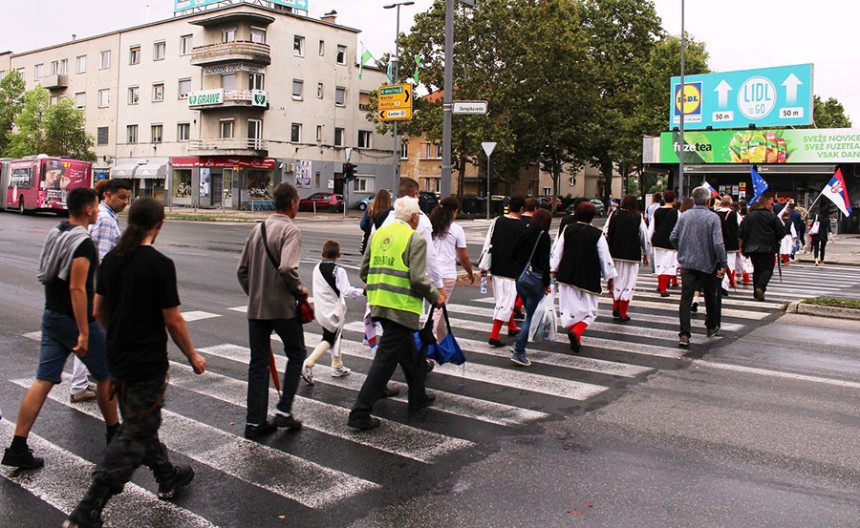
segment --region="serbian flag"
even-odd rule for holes
[[[755,169],[751,167],[751,175],[753,188],[754,192],[754,196],[749,203],[751,204],[758,200],[762,195],[769,187],[767,183],[758,173]]]
[[[375,350],[377,343],[377,330],[375,322],[372,321],[371,314],[371,309],[369,303],[367,303],[364,318],[364,323],[365,327],[363,339],[363,344],[369,346],[371,350]]]
[[[703,187],[707,187],[709,190],[712,196],[716,197],[720,196],[717,190],[714,189],[709,182],[705,181],[704,181],[702,185]]]
[[[847,192],[844,179],[839,167],[833,176],[821,193],[833,202],[841,212],[847,216],[851,216],[852,208]]]

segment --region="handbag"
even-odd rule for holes
[[[452,332],[446,307],[443,305],[442,309],[446,324],[447,330],[447,334],[441,341],[437,341],[432,332],[433,318],[433,312],[436,308],[432,307],[423,328],[414,334],[416,345],[422,354],[440,364],[451,363],[455,365],[461,365],[466,362],[466,358],[464,354]]]
[[[314,321],[315,317],[315,313],[313,308],[308,301],[307,297],[296,300],[296,310],[302,324],[307,324]],[[279,263],[272,253],[268,245],[266,225],[265,221],[260,223],[261,229],[261,235],[265,251],[270,261],[276,269],[279,269]]]
[[[812,235],[816,235],[819,233],[820,227],[820,222],[817,216],[816,217],[812,225],[809,230],[809,234]]]
[[[537,238],[536,242],[528,259],[526,265],[517,280],[517,287],[531,291],[538,291],[543,290],[543,274],[533,269],[531,263],[532,258],[537,247],[543,235],[542,231]]]
[[[484,271],[490,271],[492,264],[492,239],[494,231],[495,224],[498,219],[495,219],[491,225],[489,235],[490,243],[486,251],[482,253],[478,263],[479,270]]]

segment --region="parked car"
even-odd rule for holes
[[[597,216],[604,216],[606,212],[605,206],[601,200],[594,198],[590,199],[580,198],[576,198],[573,203],[566,208],[566,212],[569,214],[573,214],[576,208],[580,203],[584,201],[588,201],[595,205],[596,211]]]
[[[363,211],[367,210],[370,205],[376,197],[376,192],[371,195],[365,197],[358,201],[355,206],[358,210]],[[392,197],[393,200],[396,196],[392,190],[388,190],[389,193]]]
[[[428,191],[419,191],[419,205],[421,209],[424,213],[429,215],[433,208],[439,204],[439,200],[436,194],[432,192]]]
[[[539,203],[539,207],[548,210],[552,210],[554,200],[556,203],[556,208],[560,208],[561,204],[561,198],[555,198],[551,196],[538,196]]]
[[[299,211],[314,211],[343,212],[344,200],[343,195],[325,192],[327,193],[316,193],[306,198],[299,201]]]

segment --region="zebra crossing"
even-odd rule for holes
[[[198,376],[176,355],[171,355],[169,397],[160,434],[173,456],[188,460],[198,470],[199,478],[189,489],[190,501],[157,501],[151,481],[139,476],[105,511],[108,526],[236,526],[244,524],[195,498],[195,494],[216,493],[223,502],[252,490],[257,502],[274,505],[271,516],[254,521],[262,527],[284,524],[276,512],[289,511],[293,522],[326,519],[340,506],[379,497],[387,490],[402,484],[383,469],[392,464],[408,468],[409,473],[433,478],[432,467],[458,465],[469,456],[480,456],[501,435],[541,426],[542,422],[570,412],[585,412],[615,400],[632,384],[642,383],[663,369],[684,367],[686,350],[677,348],[677,288],[668,299],[655,294],[656,279],[643,269],[626,325],[612,322],[609,296],[600,298],[601,316],[585,333],[581,355],[570,355],[563,332],[557,341],[529,344],[530,369],[518,368],[509,363],[510,349],[490,347],[486,342],[491,325],[492,295],[468,301],[455,289],[449,309],[453,330],[469,361],[464,366],[440,365],[427,378],[428,389],[438,396],[434,406],[414,417],[406,412],[405,385],[397,373],[392,383],[402,394],[377,406],[383,427],[369,432],[355,432],[346,426],[348,411],[365,379],[374,352],[360,342],[365,326],[358,320],[345,325],[342,359],[354,372],[345,378],[332,377],[324,361],[316,366],[315,386],[300,385],[293,410],[305,427],[298,433],[277,433],[260,444],[242,438],[246,400],[245,370],[251,353],[242,334],[234,342],[206,343],[197,350],[207,358],[207,372]],[[723,300],[723,336],[707,339],[704,335],[704,313],[694,321],[694,347],[717,346],[777,315],[786,303],[810,296],[825,295],[860,284],[860,275],[853,268],[836,266],[819,269],[802,263],[785,268],[782,284],[776,276],[767,293],[767,302],[752,301],[752,288],[740,286]],[[45,469],[20,474],[3,467],[0,475],[53,508],[68,514],[80,498],[97,454],[59,439],[51,432],[30,435],[30,445],[47,460]],[[100,432],[100,413],[95,402],[70,405],[66,383],[52,390],[49,406],[77,422],[84,419]],[[242,318],[243,307],[191,307],[184,313],[193,337],[205,332],[205,326]],[[0,442],[8,444],[14,425],[7,420],[0,421]],[[319,333],[309,326],[304,339],[309,350],[320,341]],[[32,378],[10,379],[20,396],[32,382]],[[273,335],[277,369],[282,372],[287,364]],[[40,340],[39,331],[21,333],[25,339]],[[270,389],[270,407],[278,394]]]

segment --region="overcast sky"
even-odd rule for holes
[[[860,127],[860,62],[853,42],[860,16],[860,0],[771,0],[686,0],[685,28],[696,40],[705,42],[710,55],[710,66],[713,71],[727,71],[806,63],[814,63],[814,92],[824,99],[835,96],[843,105],[856,126]],[[3,29],[0,33],[0,50],[25,51],[66,41],[75,33],[80,38],[173,16],[173,0],[31,0],[24,2],[4,1]],[[332,9],[338,12],[338,23],[363,30],[359,38],[377,57],[393,49],[396,11],[382,8],[395,0],[309,0],[309,16],[318,17]],[[653,0],[665,30],[679,36],[681,25],[681,0]],[[407,31],[414,15],[428,8],[433,0],[415,0],[415,5],[401,7],[401,31]]]

